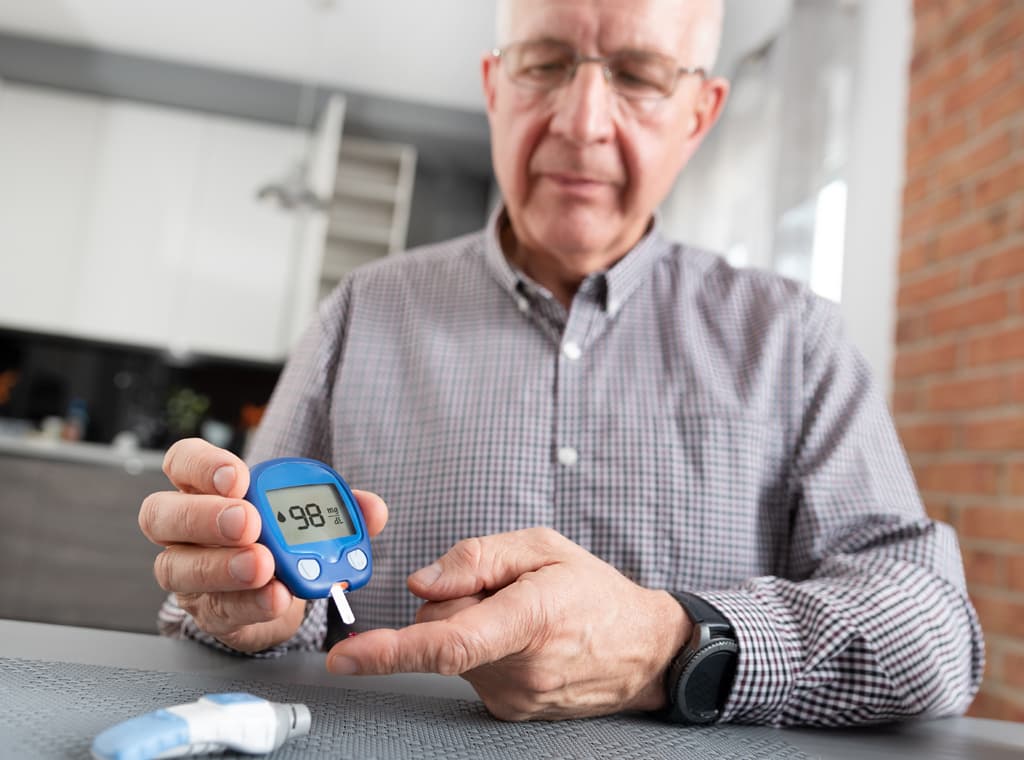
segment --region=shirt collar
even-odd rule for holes
[[[634,291],[650,274],[655,262],[671,250],[671,244],[663,237],[660,213],[655,212],[648,230],[633,248],[609,270],[591,275],[596,281],[589,287],[581,287],[581,291],[603,295],[603,308],[613,317]],[[506,223],[506,212],[503,204],[499,204],[489,218],[484,239],[484,254],[488,267],[501,286],[516,298],[522,298],[524,290],[537,292],[550,298],[547,291],[510,263],[503,252],[500,241],[501,226]]]

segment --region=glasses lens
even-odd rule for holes
[[[564,84],[568,79],[575,64],[575,56],[572,48],[558,43],[542,41],[520,43],[510,46],[502,52],[502,57],[508,64],[508,73],[512,80],[519,84],[537,89],[551,89]]]
[[[629,52],[613,55],[608,62],[608,68],[611,73],[611,84],[617,92],[629,98],[640,99],[657,99],[669,96],[673,90],[676,78],[676,67],[675,62],[659,55]]]

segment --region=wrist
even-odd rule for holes
[[[650,678],[629,707],[641,711],[659,711],[668,707],[665,688],[665,677],[670,664],[683,646],[691,637],[692,625],[687,615],[676,599],[667,592],[662,590],[652,591],[649,608],[656,627],[654,638],[655,642],[652,653]]]

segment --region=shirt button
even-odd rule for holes
[[[573,341],[568,341],[563,345],[562,350],[563,353],[569,360],[574,361],[578,360],[582,356],[582,351],[578,344]]]
[[[564,466],[569,467],[574,466],[579,461],[579,455],[577,449],[570,447],[560,447],[557,452],[557,456],[558,462]]]
[[[527,298],[519,295],[516,299],[518,309],[524,313],[528,312],[530,308],[530,304]]]

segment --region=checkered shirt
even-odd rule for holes
[[[388,526],[373,542],[374,578],[350,599],[361,628],[409,625],[420,603],[405,587],[406,575],[436,559],[460,539],[541,525],[552,527],[645,587],[696,592],[723,612],[736,632],[740,651],[735,680],[722,720],[747,723],[841,725],[962,712],[978,688],[983,667],[983,638],[965,586],[957,539],[949,526],[927,519],[888,412],[862,357],[843,337],[837,308],[796,283],[762,271],[733,269],[717,256],[663,239],[657,225],[611,270],[584,279],[568,311],[544,289],[510,266],[499,248],[496,214],[485,231],[383,260],[352,273],[325,302],[282,374],[248,458],[252,463],[276,456],[307,456],[330,462],[353,487],[381,493],[391,509]],[[325,644],[326,601],[311,603],[299,634],[267,656],[292,648],[317,649]],[[172,598],[160,613],[162,632],[212,642]]]

